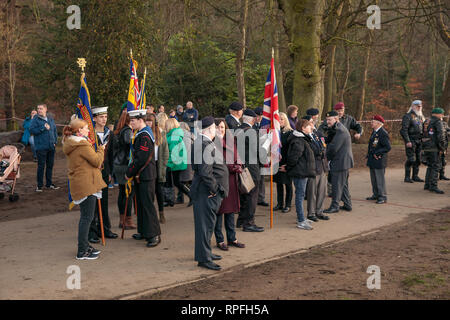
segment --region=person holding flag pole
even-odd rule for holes
[[[274,169],[278,172],[278,167],[281,156],[280,150],[281,146],[280,123],[280,119],[278,107],[278,96],[276,78],[274,59],[274,49],[272,48],[271,66],[266,80],[264,98],[263,114],[261,122],[261,129],[265,129],[269,132],[265,144],[270,143],[270,205],[270,228],[273,228],[273,181]]]
[[[69,198],[71,205],[80,204],[80,218],[78,230],[78,250],[76,259],[81,260],[92,260],[97,259],[100,252],[89,245],[88,237],[89,227],[94,218],[95,207],[96,203],[102,196],[101,191],[106,185],[102,178],[100,168],[104,159],[104,146],[96,146],[93,133],[92,115],[90,109],[89,93],[86,84],[84,72],[83,71],[81,78],[81,86],[77,108],[78,117],[73,117],[69,125],[64,127],[63,132],[63,151],[68,160],[69,192]],[[79,58],[79,63],[84,71],[85,60]],[[100,221],[103,232],[103,223],[100,213]]]

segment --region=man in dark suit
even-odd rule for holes
[[[198,266],[213,270],[221,270],[220,266],[213,262],[213,260],[220,260],[221,256],[212,253],[210,243],[216,220],[216,216],[221,205],[223,199],[228,196],[229,186],[229,174],[228,169],[223,158],[222,152],[218,151],[213,140],[215,136],[215,128],[214,118],[209,116],[202,119],[202,128],[201,133],[194,142],[194,152],[191,153],[192,157],[192,165],[194,172],[194,176],[191,188],[191,195],[193,203],[195,234],[195,259],[198,263]]]
[[[369,140],[367,159],[367,165],[370,169],[370,174],[373,193],[371,197],[365,198],[368,200],[377,200],[376,204],[382,204],[387,201],[387,197],[385,179],[385,169],[387,166],[387,154],[391,149],[388,132],[383,127],[385,121],[381,115],[375,115],[372,120],[371,126],[373,130],[373,132]]]
[[[243,112],[243,107],[240,103],[236,102],[234,102],[230,104],[229,109],[229,113],[231,114],[226,115],[225,120],[229,128],[234,130],[238,129],[241,124],[240,121],[241,116],[242,118]]]
[[[353,167],[353,158],[350,133],[343,124],[338,121],[339,117],[336,111],[327,112],[326,119],[328,127],[335,132],[333,139],[329,145],[328,143],[326,154],[330,166],[332,190],[332,202],[330,207],[323,212],[327,213],[335,213],[342,209],[348,211],[352,211],[352,205],[348,185],[349,169]],[[341,199],[344,203],[344,206],[338,206]]]
[[[236,132],[238,151],[240,158],[244,163],[245,167],[249,170],[255,186],[248,194],[241,194],[241,210],[237,222],[237,227],[242,226],[244,232],[261,232],[265,229],[256,225],[254,217],[256,209],[258,197],[260,179],[261,179],[259,156],[258,150],[259,148],[259,136],[257,131],[253,129],[253,127],[256,121],[256,113],[250,109],[245,109],[243,116],[243,123]]]

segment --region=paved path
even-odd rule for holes
[[[193,260],[194,234],[192,209],[179,205],[166,211],[166,224],[162,226],[162,244],[153,249],[145,248],[145,242],[131,239],[132,231],[126,231],[126,240],[109,240],[106,247],[97,246],[102,252],[99,259],[94,261],[75,261],[76,247],[76,234],[79,215],[78,211],[42,217],[0,223],[0,299],[98,299],[131,298],[152,290],[202,278],[220,273],[199,268]],[[331,220],[315,223],[312,232],[296,229],[294,209],[289,214],[275,213],[274,228],[270,230],[268,208],[258,207],[256,220],[258,225],[266,226],[266,231],[262,233],[237,232],[238,239],[246,244],[246,249],[231,248],[227,253],[215,248],[214,252],[224,256],[220,262],[225,272],[328,242],[367,232],[406,219],[410,213],[428,212],[432,209],[441,209],[450,205],[450,182],[441,182],[440,186],[447,194],[439,195],[423,191],[423,183],[406,184],[402,182],[403,169],[387,169],[388,204],[378,205],[363,199],[371,194],[369,170],[352,170],[350,177],[350,188],[353,200],[353,211],[331,215]],[[78,265],[81,271],[81,290],[70,290],[66,288],[67,268],[71,265]],[[115,227],[119,218],[114,199],[110,199],[112,211],[110,215]],[[330,199],[326,200],[327,207]]]

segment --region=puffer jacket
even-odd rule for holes
[[[315,159],[313,151],[310,145],[312,139],[301,132],[294,130],[294,132],[289,136],[288,140],[288,144],[287,161],[286,166],[288,175],[294,178],[312,178],[316,176]]]
[[[169,149],[169,157],[167,165],[168,169],[169,168],[173,171],[179,171],[187,169],[187,153],[185,145],[183,141],[184,133],[181,128],[174,128],[167,133],[167,141]]]
[[[99,147],[96,152],[92,146],[85,137],[69,136],[63,140],[63,151],[67,158],[68,162],[67,166],[70,185],[71,198],[76,201],[100,191],[107,186],[102,178],[101,170],[99,169],[103,162],[104,158],[104,147]]]

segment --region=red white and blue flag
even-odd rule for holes
[[[278,105],[278,96],[276,78],[275,68],[274,63],[274,57],[271,60],[271,65],[265,85],[263,112],[261,123],[261,128],[271,130],[272,134],[272,143],[271,147],[272,159],[275,162],[279,162],[281,157],[280,152],[281,145],[280,130],[280,119]]]
[[[139,109],[141,100],[141,96],[139,88],[137,72],[137,69],[138,65],[136,61],[132,59],[130,59],[130,80],[128,97],[127,110],[129,111]]]

